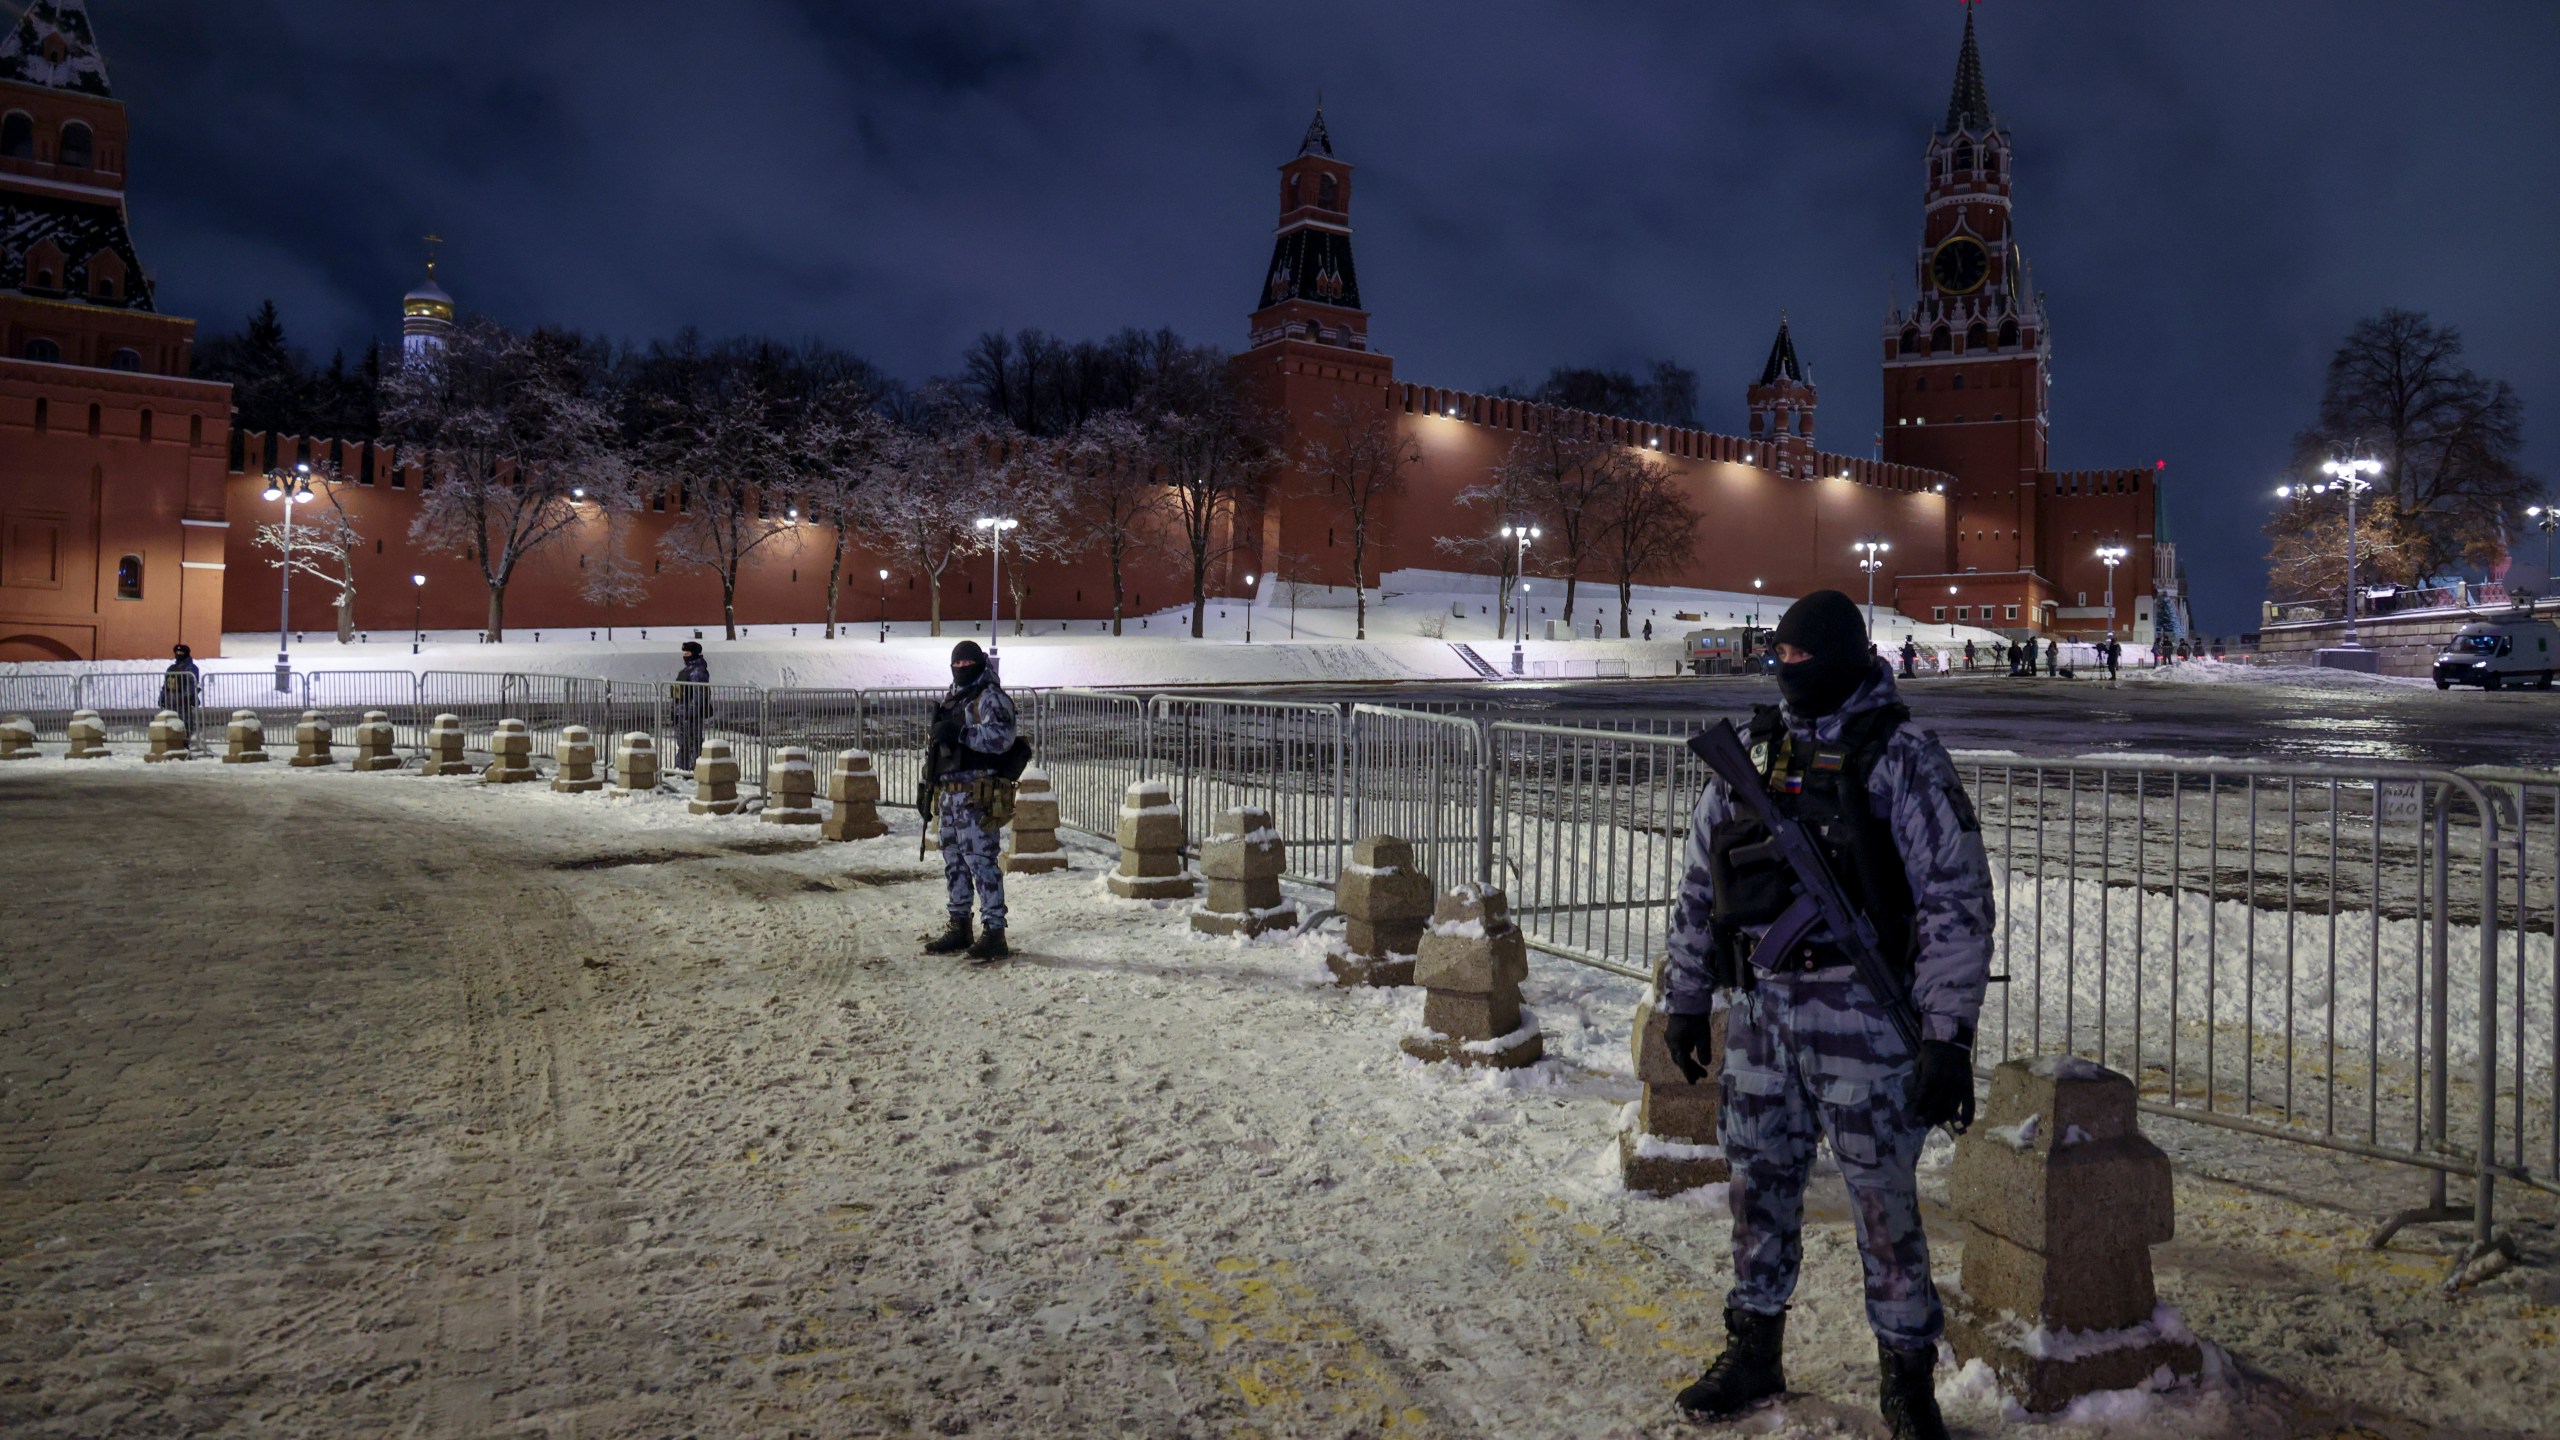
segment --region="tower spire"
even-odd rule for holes
[[[1319,92],[1313,118],[1305,133],[1298,151],[1298,156],[1318,155],[1329,157],[1334,155],[1325,123],[1322,108],[1321,92]]]
[[[1775,385],[1784,380],[1803,383],[1807,380],[1792,341],[1787,313],[1782,310],[1781,324],[1759,382],[1763,386]]]
[[[1942,133],[1962,131],[1980,132],[1992,127],[1992,113],[1987,94],[1975,30],[1973,4],[1967,0],[1964,34],[1950,103]]]

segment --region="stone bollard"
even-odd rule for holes
[[[355,755],[351,768],[359,773],[396,769],[403,763],[395,752],[395,731],[387,712],[375,710],[366,712],[355,730]]]
[[[1429,878],[1413,867],[1411,843],[1393,836],[1374,836],[1356,842],[1351,863],[1343,867],[1337,880],[1337,906],[1346,918],[1346,932],[1340,947],[1327,952],[1327,966],[1343,986],[1398,986],[1411,984],[1420,940],[1433,908],[1434,895]]]
[[[1192,929],[1203,934],[1257,936],[1268,931],[1293,927],[1297,919],[1296,905],[1281,900],[1280,877],[1285,867],[1285,850],[1268,809],[1248,805],[1226,810],[1217,833],[1205,838],[1200,851],[1200,870],[1207,881],[1206,898],[1189,916]]]
[[[767,803],[761,818],[767,823],[793,825],[820,824],[823,818],[815,803],[816,774],[805,749],[798,747],[783,747],[768,766],[766,781]]]
[[[626,732],[615,753],[615,788],[611,794],[624,797],[654,792],[658,783],[658,755],[653,738],[647,732]]]
[[[106,730],[103,720],[95,710],[82,709],[74,712],[66,727],[69,745],[63,758],[71,760],[107,758],[110,753],[106,744]]]
[[[494,758],[491,764],[482,771],[483,782],[491,784],[524,783],[540,779],[531,757],[533,738],[522,719],[502,718],[491,736],[490,748]]]
[[[35,727],[29,718],[21,715],[12,715],[0,721],[0,761],[32,759],[38,755]]]
[[[2200,1349],[2174,1309],[2157,1301],[2148,1247],[2173,1238],[2174,1208],[2169,1161],[2136,1127],[2136,1088],[2128,1078],[2079,1057],[2056,1055],[1998,1065],[1981,1116],[1958,1142],[1948,1177],[1950,1205],[1978,1233],[1966,1243],[1959,1290],[1947,1293],[1947,1337],[1959,1362],[1980,1359],[1996,1372],[2004,1390],[2031,1412],[2056,1412],[2081,1395],[2136,1387],[2162,1367],[2189,1379],[2201,1371]]]
[[[1105,882],[1112,893],[1123,898],[1152,900],[1191,897],[1195,884],[1183,865],[1182,851],[1187,839],[1182,813],[1173,800],[1168,781],[1144,780],[1131,784],[1118,811],[1116,836],[1121,852],[1117,866]]]
[[[263,746],[264,737],[262,721],[255,712],[243,709],[233,711],[226,729],[227,748],[221,762],[227,764],[265,763],[270,759]]]
[[[193,759],[184,719],[174,711],[162,710],[151,721],[148,732],[150,750],[144,756],[146,763],[163,763]]]
[[[585,726],[569,725],[563,728],[555,749],[555,760],[558,768],[549,788],[558,793],[590,793],[604,789],[605,780],[596,773],[597,750],[590,730]]]
[[[822,837],[833,842],[872,838],[887,834],[888,828],[876,812],[880,795],[880,781],[868,752],[850,749],[838,752],[828,779],[827,797],[832,807],[821,828]]]
[[[327,768],[335,765],[332,751],[333,729],[329,721],[317,711],[305,711],[298,720],[295,731],[296,753],[289,763],[293,768]]]
[[[1525,937],[1507,914],[1506,894],[1495,886],[1462,885],[1443,894],[1422,937],[1415,967],[1415,980],[1427,988],[1424,1033],[1403,1039],[1404,1052],[1428,1061],[1449,1061],[1465,1066],[1526,1067],[1543,1057],[1543,1038],[1533,1014],[1521,1008],[1519,987],[1526,977]]]
[[[1642,1096],[1622,1118],[1618,1136],[1622,1181],[1628,1190],[1665,1197],[1730,1179],[1729,1166],[1720,1144],[1721,1073],[1725,1034],[1723,1011],[1718,1011],[1712,1027],[1708,1074],[1692,1085],[1673,1060],[1667,1040],[1668,1014],[1658,1008],[1668,959],[1656,963],[1653,984],[1638,1004],[1632,1038],[1632,1060]]]
[[[729,741],[711,738],[703,743],[694,767],[695,796],[689,805],[690,813],[728,815],[737,811],[741,804],[736,793],[740,770]]]
[[[1019,779],[1006,849],[1000,859],[1000,866],[1006,873],[1047,873],[1067,868],[1068,860],[1055,836],[1059,821],[1058,801],[1052,782],[1044,769],[1026,768]]]
[[[464,757],[465,739],[459,716],[449,713],[434,716],[426,737],[426,759],[421,772],[429,776],[468,775],[471,771]]]

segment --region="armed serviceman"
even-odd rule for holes
[[[1007,913],[999,851],[1002,826],[1011,818],[1012,778],[1021,772],[1015,707],[992,673],[985,653],[976,642],[963,640],[951,652],[951,686],[934,709],[929,743],[927,792],[939,823],[950,919],[948,931],[924,946],[932,955],[965,952],[974,960],[1002,959],[1010,954],[1006,939]],[[973,886],[983,932],[973,940],[971,930]]]
[[[1988,974],[1994,904],[1980,826],[1950,760],[1935,739],[1911,727],[1888,666],[1873,656],[1855,604],[1839,591],[1820,591],[1794,604],[1773,632],[1783,705],[1759,707],[1742,750],[1727,751],[1744,781],[1766,788],[1777,824],[1814,842],[1794,852],[1719,778],[1697,807],[1672,932],[1664,997],[1671,1051],[1694,1081],[1705,1071],[1718,992],[1728,992],[1721,1137],[1729,1162],[1735,1282],[1726,1299],[1727,1348],[1677,1402],[1695,1418],[1727,1418],[1785,1390],[1781,1353],[1786,1308],[1798,1278],[1802,1195],[1818,1135],[1828,1138],[1853,1200],[1868,1316],[1880,1342],[1881,1406],[1895,1440],[1945,1437],[1931,1381],[1943,1321],[1918,1205],[1914,1166],[1929,1128],[1970,1121],[1974,1088],[1971,1047]],[[1846,909],[1813,905],[1807,871]],[[1866,949],[1873,975],[1853,963],[1854,949]],[[1826,915],[1850,920],[1846,935]]]

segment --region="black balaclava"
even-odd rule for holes
[[[1807,653],[1810,658],[1777,666],[1781,694],[1796,714],[1809,720],[1828,715],[1840,708],[1867,678],[1873,665],[1867,633],[1855,602],[1837,590],[1821,590],[1802,597],[1785,612],[1772,635],[1772,643],[1790,645]]]
[[[955,690],[973,689],[983,681],[987,673],[987,658],[982,648],[973,640],[962,640],[954,646],[951,657],[952,685]]]
[[[173,646],[173,659],[183,660],[191,658],[191,648],[183,643]]]
[[[681,654],[688,659],[700,658],[703,652],[700,643],[688,641],[681,648]]]

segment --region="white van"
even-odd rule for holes
[[[2433,666],[2433,678],[2440,691],[2456,683],[2475,684],[2494,691],[2510,681],[2519,686],[2529,683],[2548,690],[2560,668],[2560,628],[2547,621],[2518,616],[2511,619],[2482,619],[2467,624],[2452,638]]]

